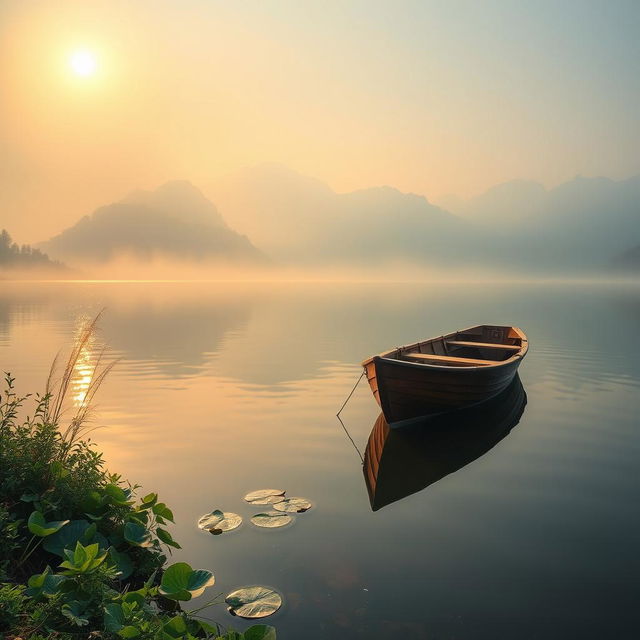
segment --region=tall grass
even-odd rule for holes
[[[46,423],[60,425],[65,415],[70,409],[69,395],[74,381],[78,375],[79,365],[82,359],[86,359],[90,364],[84,367],[83,375],[85,387],[81,400],[75,408],[75,412],[71,417],[67,426],[61,432],[63,440],[68,447],[94,429],[90,424],[92,414],[94,397],[107,376],[118,361],[115,359],[107,360],[108,350],[105,344],[96,349],[94,345],[99,322],[103,314],[104,308],[92,319],[86,319],[80,325],[70,352],[61,374],[59,373],[60,351],[55,357],[48,376],[45,391],[44,419]]]

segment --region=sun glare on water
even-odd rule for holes
[[[70,57],[69,62],[70,66],[74,73],[80,76],[89,76],[94,74],[97,68],[97,62],[95,56],[90,51],[84,50],[75,51]]]

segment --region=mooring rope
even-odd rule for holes
[[[340,417],[340,414],[352,396],[360,382],[365,374],[364,369],[353,388],[342,405],[336,416],[340,423],[347,436],[351,442],[359,456],[362,464],[364,464],[364,459],[360,451],[355,442],[348,431],[344,423]]]
[[[340,417],[341,416],[337,415],[337,418],[341,424],[344,431],[351,442],[356,451],[357,452],[362,464],[364,464],[364,459],[360,451],[355,442],[349,433],[344,423]]]
[[[336,417],[339,417],[341,412],[343,410],[355,391],[362,378],[365,374],[365,373],[364,369],[363,371],[358,379],[358,380],[351,391],[339,410],[336,415]]]

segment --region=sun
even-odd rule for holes
[[[86,50],[77,50],[70,55],[69,62],[70,66],[74,73],[80,76],[90,76],[94,74],[97,68],[97,62],[94,54]]]

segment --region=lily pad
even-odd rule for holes
[[[224,512],[220,510],[215,510],[209,514],[206,514],[201,517],[198,522],[198,527],[201,529],[206,530],[215,535],[235,529],[242,523],[242,517],[237,514],[230,512]]]
[[[307,511],[312,507],[312,503],[305,498],[297,497],[290,497],[292,498],[287,498],[273,506],[278,511],[289,513],[301,513]]]
[[[292,516],[288,515],[288,514],[275,511],[267,511],[269,512],[259,513],[251,517],[251,521],[255,526],[266,528],[276,528],[285,526],[291,523],[293,520]]]
[[[225,601],[229,606],[228,610],[233,615],[249,619],[266,617],[276,612],[282,606],[282,598],[276,591],[264,586],[252,586],[236,590],[226,596]]]
[[[251,492],[244,496],[245,501],[255,505],[263,505],[274,504],[282,501],[284,498],[285,491],[277,489],[264,489]]]

